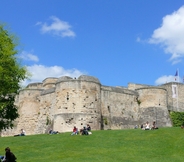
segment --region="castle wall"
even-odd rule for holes
[[[128,88],[124,87],[117,87],[103,86],[97,78],[83,75],[78,78],[73,79],[73,78],[66,76],[58,78],[47,78],[41,83],[32,83],[28,85],[26,89],[20,91],[19,95],[16,98],[15,105],[17,105],[20,116],[14,123],[15,125],[13,129],[9,129],[1,133],[2,136],[8,136],[18,134],[22,128],[25,129],[27,134],[38,134],[47,133],[51,129],[61,132],[71,132],[74,126],[78,127],[80,129],[90,123],[92,130],[109,129],[115,129],[134,128],[135,125],[140,125],[148,120],[151,124],[154,120],[159,127],[168,126],[172,126],[168,111],[169,110],[180,111],[184,111],[184,105],[183,101],[184,93],[184,85],[179,83],[168,83],[161,86],[151,86],[140,84],[129,83]],[[174,84],[178,85],[178,98],[172,98],[172,85]]]
[[[135,90],[140,88],[149,87],[151,86],[149,85],[142,84],[128,83],[128,89],[131,90]]]
[[[184,112],[184,92],[183,94],[184,90],[184,85],[181,83],[173,82],[171,83],[167,83],[160,86],[161,87],[165,88],[166,89],[168,93],[167,97],[168,101],[168,109],[172,111]],[[177,86],[176,91],[176,95],[178,96],[174,97],[173,98],[173,93],[172,88],[173,84],[175,87],[175,85]]]
[[[55,92],[55,88],[50,88],[52,89],[42,91],[40,97],[40,101],[38,115],[38,121],[36,126],[35,134],[47,133],[53,126],[53,120],[55,113],[55,109],[56,99],[55,101],[56,96]]]
[[[58,79],[59,78],[47,78],[43,80],[43,88],[46,89],[54,88],[56,83]]]
[[[85,78],[81,77],[81,78],[71,80],[71,79],[67,80],[63,80],[61,79],[57,82],[56,87],[56,103],[55,108],[54,125],[54,129],[59,131],[61,132],[72,131],[73,127],[73,126],[77,126],[78,128],[82,128],[88,124],[90,124],[94,131],[95,130],[99,130],[100,128],[99,119],[100,121],[100,106],[101,108],[100,101],[100,87],[101,85],[98,80],[92,80],[95,78]]]
[[[13,129],[9,129],[6,131],[2,131],[2,136],[12,136],[16,134],[19,134],[21,129],[24,128],[26,128],[26,133],[29,134],[35,134],[36,126],[38,122],[39,101],[40,92],[43,90],[39,89],[26,89],[20,91],[19,96],[16,97],[16,99],[15,106],[16,104],[19,108],[18,107],[19,118],[16,119],[14,123],[14,125],[15,125]]]
[[[154,121],[156,121],[157,126],[172,126],[171,119],[170,121],[169,113],[167,107],[168,103],[167,102],[167,90],[163,88],[155,87],[147,87],[143,88],[140,88],[136,90],[139,94],[139,98],[138,99],[140,102],[139,115],[140,113],[139,120],[139,125],[145,123],[147,120],[150,124],[151,123]]]
[[[133,91],[121,88],[108,87],[103,86],[101,90],[101,103],[102,115],[103,119],[102,120],[103,122],[102,129],[117,129],[128,128],[132,127],[133,128],[135,124],[138,119],[138,105],[135,99],[138,95],[139,94],[134,91]]]

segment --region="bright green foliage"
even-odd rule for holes
[[[19,64],[17,59],[15,55],[17,54],[16,46],[15,40],[16,40],[14,36],[10,34],[9,33],[8,31],[4,29],[4,26],[0,25],[0,130],[8,128],[13,126],[13,120],[15,120],[18,116],[17,108],[14,104],[15,95],[17,94],[20,87],[19,83],[26,78],[26,69]]]
[[[170,116],[172,120],[173,124],[174,127],[178,127],[183,125],[184,127],[184,112],[170,112]]]

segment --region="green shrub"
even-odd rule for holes
[[[171,120],[172,118],[173,125],[174,127],[178,127],[182,125],[184,125],[184,112],[177,112],[171,111],[170,114]]]
[[[108,124],[107,118],[104,118],[103,120],[105,125],[109,125]]]

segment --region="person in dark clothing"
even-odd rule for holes
[[[89,124],[87,124],[87,131],[91,131],[91,128]]]
[[[151,129],[154,130],[154,129],[158,129],[158,127],[156,127],[156,122],[154,121]]]
[[[83,127],[82,135],[88,135],[88,131],[87,131],[86,127]]]
[[[6,148],[5,149],[5,158],[6,156],[5,162],[16,162],[16,158],[17,159],[13,153],[11,152],[9,147],[8,147]]]

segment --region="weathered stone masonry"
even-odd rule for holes
[[[94,77],[82,75],[78,79],[65,76],[58,78],[47,78],[41,83],[33,83],[28,85],[25,89],[21,90],[19,94],[16,98],[15,104],[19,107],[19,111],[20,117],[15,121],[15,125],[14,129],[3,131],[0,136],[8,136],[17,134],[23,127],[28,135],[46,133],[51,128],[60,132],[66,132],[71,131],[74,125],[80,128],[89,124],[90,124],[93,130],[110,129],[117,129],[132,128],[136,125],[139,125],[148,121],[151,123],[155,120],[159,127],[172,126],[168,111],[171,110],[180,111],[184,111],[184,105],[182,101],[184,94],[184,85],[179,83],[169,83],[159,86],[150,86],[146,85],[129,83],[127,87],[113,87],[101,85],[100,81]],[[172,84],[177,84],[179,90],[178,92],[179,98],[172,98]]]

